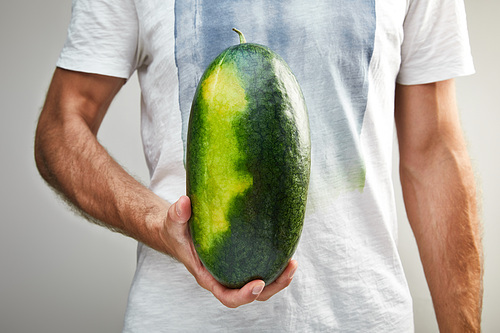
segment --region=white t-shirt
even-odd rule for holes
[[[74,0],[72,17],[67,40],[57,65],[67,69],[128,78],[137,69],[142,92],[142,133],[144,150],[151,177],[151,190],[172,203],[185,193],[185,177],[184,160],[188,118],[194,91],[204,69],[217,54],[238,42],[238,36],[231,30],[234,26],[245,33],[247,41],[267,45],[286,60],[300,83],[309,111],[312,148],[312,168],[304,229],[294,258],[300,263],[291,286],[265,302],[257,302],[235,309],[226,309],[208,292],[197,285],[195,280],[180,263],[139,243],[137,269],[130,292],[124,332],[233,331],[342,332],[413,332],[412,303],[397,249],[397,226],[391,174],[395,83],[418,84],[448,79],[473,72],[462,0],[391,0],[313,1],[291,0],[286,3],[270,0],[200,0],[195,2],[168,0]]]

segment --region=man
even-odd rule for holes
[[[311,2],[292,1],[286,4],[269,1],[187,1],[75,0],[72,21],[40,118],[36,136],[36,162],[43,178],[89,218],[138,240],[138,265],[130,293],[124,332],[196,331],[267,331],[412,332],[413,326],[411,299],[396,248],[397,231],[390,171],[394,118],[396,122],[401,160],[401,177],[408,216],[417,240],[440,329],[444,332],[480,331],[482,264],[474,181],[457,114],[453,77],[473,73],[463,4],[454,0]],[[219,52],[238,41],[232,28],[242,29],[249,41],[267,45],[287,61],[302,87],[309,110],[312,148],[312,168],[305,226],[295,257],[277,281],[267,286],[258,279],[235,291],[221,286],[201,265],[188,234],[190,203],[185,194],[185,172],[183,164],[190,103],[202,71]],[[147,189],[125,172],[96,140],[97,131],[114,96],[136,69],[142,89],[142,137],[152,183]]]

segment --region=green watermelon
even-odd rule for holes
[[[186,157],[187,193],[191,200],[192,214],[189,222],[191,235],[197,252],[206,269],[222,284],[231,288],[237,288],[254,279],[263,279],[267,285],[275,280],[284,270],[296,249],[302,230],[306,207],[310,170],[311,150],[307,107],[300,87],[289,67],[281,57],[264,45],[247,43],[242,34],[234,29],[240,36],[240,44],[229,47],[216,57],[203,74],[194,96],[189,120]]]

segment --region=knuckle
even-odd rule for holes
[[[259,301],[262,301],[263,302],[268,300],[272,297],[270,296],[258,296],[260,297],[256,299]]]
[[[292,281],[292,279],[290,278],[286,278],[281,284],[282,288],[285,288],[289,286]]]
[[[230,302],[228,303],[222,303],[227,307],[233,309],[234,309],[239,307],[239,304],[235,304],[235,303]]]
[[[234,300],[230,299],[226,299],[215,294],[214,295],[222,304],[228,308],[229,308],[233,309],[238,307],[239,305]]]
[[[178,215],[176,213],[175,208],[175,204],[172,204],[169,208],[168,210],[167,217],[168,222],[172,223],[177,221],[178,219]]]

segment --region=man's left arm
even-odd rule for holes
[[[470,160],[460,124],[456,102],[454,80],[448,80],[435,83],[409,86],[397,85],[395,118],[400,152],[400,175],[406,209],[409,221],[416,239],[428,285],[430,290],[439,327],[441,332],[480,332],[482,300],[482,283],[483,271],[481,233],[477,207],[475,182]]]

